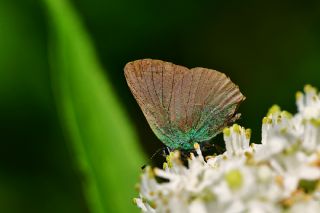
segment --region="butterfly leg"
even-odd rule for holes
[[[163,148],[162,147],[163,157],[167,157],[165,156],[170,155],[170,153],[172,150],[167,146]]]

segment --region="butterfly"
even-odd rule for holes
[[[124,68],[124,72],[127,83],[132,93],[139,105],[155,135],[169,148],[174,149],[188,150],[193,149],[195,143],[199,143],[210,140],[222,131],[228,124],[232,123],[241,116],[235,113],[240,104],[245,98],[240,91],[238,86],[236,85],[224,74],[215,70],[198,67],[190,69],[172,63],[159,60],[149,59],[142,59],[127,63]]]

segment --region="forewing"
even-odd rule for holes
[[[179,117],[179,113],[171,113],[170,110],[178,106],[174,101],[173,91],[177,89],[177,84],[182,78],[184,73],[188,70],[187,68],[159,60],[145,59],[129,62],[125,67],[125,75],[128,85],[144,114],[150,126],[159,139],[168,146],[172,147],[175,142],[173,128],[176,117]]]

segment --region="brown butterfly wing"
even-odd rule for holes
[[[182,66],[175,65],[171,63],[158,60],[146,59],[128,62],[125,68],[125,75],[128,84],[132,92],[143,112],[149,124],[156,135],[163,143],[172,148],[178,148],[187,149],[192,148],[192,143],[210,139],[216,135],[232,118],[239,104],[244,98],[237,86],[230,81],[225,75],[217,71],[203,68],[198,68],[188,69]]]
[[[159,139],[169,146],[169,144],[174,143],[171,128],[170,129],[171,123],[169,109],[171,108],[173,93],[178,78],[182,75],[184,67],[178,66],[168,62],[164,62],[159,60],[144,59],[130,62],[124,67],[127,83],[144,114],[150,126]]]
[[[203,83],[199,83],[195,93],[198,94],[195,96],[194,103],[191,103],[188,107],[195,107],[190,111],[193,113],[192,120],[193,118],[192,126],[198,133],[197,137],[207,140],[213,137],[221,131],[228,123],[233,122],[240,116],[235,114],[235,113],[239,105],[245,98],[240,91],[237,85],[236,85],[224,74],[220,72],[214,70],[203,68],[193,68],[190,72],[198,73],[200,72],[202,76],[206,76],[199,81]]]

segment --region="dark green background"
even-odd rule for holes
[[[253,141],[258,142],[260,138],[261,119],[272,104],[278,104],[291,112],[295,112],[294,94],[308,82],[320,88],[320,1],[314,1],[193,1],[181,0],[177,1],[85,0],[72,1],[95,45],[101,63],[108,72],[106,74],[111,80],[117,94],[135,125],[140,137],[141,145],[149,156],[162,145],[154,136],[126,85],[122,69],[127,61],[143,58],[155,58],[169,61],[189,67],[200,66],[216,69],[226,73],[236,83],[247,98],[239,110],[242,114],[241,124],[253,129]],[[1,124],[0,145],[0,212],[8,213],[25,212],[89,212],[80,185],[81,178],[74,167],[73,158],[68,147],[68,141],[62,136],[63,129],[57,114],[51,87],[48,57],[48,29],[47,12],[41,0],[0,0],[0,120]]]

